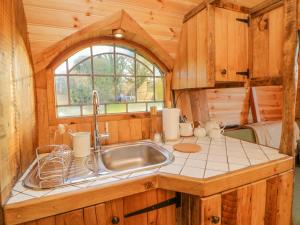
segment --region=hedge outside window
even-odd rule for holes
[[[163,109],[164,93],[164,76],[160,69],[155,65],[134,51],[126,48],[115,45],[95,45],[84,49],[76,53],[65,61],[55,69],[55,86],[56,108],[57,117],[74,117],[92,115],[92,90],[95,89],[99,92],[101,106],[100,109],[100,114],[107,114],[133,112],[144,112],[149,111],[151,106],[157,106],[158,110]]]

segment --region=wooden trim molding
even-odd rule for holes
[[[250,9],[251,18],[252,17],[256,17],[262,15],[266,13],[283,5],[283,0],[267,0],[262,2],[256,6]]]

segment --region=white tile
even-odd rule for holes
[[[204,169],[206,165],[206,161],[202,160],[188,159],[187,160],[185,166],[195,167],[199,168],[203,168]]]
[[[130,178],[134,177],[147,175],[156,173],[158,170],[159,169],[155,169],[151,170],[147,170],[133,173],[129,176]]]
[[[228,165],[227,163],[215,162],[208,161],[207,164],[206,169],[212,170],[225,171],[225,172],[228,171]]]
[[[265,159],[250,159],[250,161],[251,165],[255,165],[267,162],[269,161],[267,159],[263,160]]]
[[[173,154],[174,156],[182,158],[188,158],[189,154],[190,153],[185,153],[177,151],[174,151]]]
[[[185,166],[181,172],[180,175],[182,175],[192,177],[199,178],[203,178],[204,174],[204,169],[197,168],[193,167]]]
[[[206,169],[205,172],[204,178],[207,178],[212,177],[218,175],[225,174],[225,172],[221,171],[210,170]]]
[[[204,153],[201,151],[197,153],[190,153],[189,157],[187,158],[192,159],[196,159],[207,160],[208,154],[206,153]]]
[[[15,196],[20,193],[20,192],[12,190],[11,193],[10,197],[11,195],[11,197],[14,196]]]
[[[162,147],[171,152],[175,151],[174,150],[172,145],[170,145],[164,144],[166,145],[162,145]]]
[[[106,178],[102,179],[104,178],[101,179],[101,178],[93,182],[89,185],[89,187],[92,186],[102,185],[103,184],[115,182],[121,180],[115,177],[109,177],[111,178]]]
[[[49,193],[51,190],[48,189],[44,190],[39,190],[25,189],[27,190],[23,191],[23,194],[25,194],[35,197],[41,197]]]
[[[228,151],[227,153],[228,157],[231,156],[232,157],[245,158],[246,156],[246,154],[242,151]]]
[[[211,138],[205,137],[201,138],[198,138],[197,140],[197,144],[204,144],[209,145],[211,140],[209,139]]]
[[[280,152],[276,149],[263,146],[261,146],[261,149],[268,155],[274,154],[278,154]]]
[[[208,156],[208,161],[215,162],[220,162],[227,163],[227,159],[226,155],[216,155],[210,152]]]
[[[94,181],[84,181],[86,182],[76,183],[78,184],[74,184],[72,185],[80,188],[85,188],[92,184]]]
[[[170,165],[165,166],[161,167],[159,171],[162,172],[174,174],[179,174],[182,168],[182,166],[170,164]]]
[[[20,181],[18,182],[17,182],[15,186],[14,185],[13,190],[20,192],[22,192],[26,190],[26,189],[23,185],[21,181]]]
[[[250,164],[248,159],[246,157],[242,157],[228,156],[228,162],[230,163],[234,163],[239,164],[248,165]]]
[[[36,198],[22,193],[20,193],[10,198],[9,199],[7,203],[8,204],[10,204],[24,201]]]
[[[217,155],[226,156],[226,149],[221,150],[219,149],[210,149],[209,154]]]
[[[48,196],[58,194],[69,192],[78,190],[81,188],[73,186],[70,185],[68,186],[57,188],[53,190],[46,194],[46,196]]]
[[[199,143],[196,143],[201,147],[201,151],[204,151],[209,149],[210,147],[210,145],[203,144]]]
[[[288,155],[282,154],[276,153],[278,154],[271,154],[267,155],[270,160],[274,160],[286,157]]]
[[[183,138],[183,139],[182,143],[196,143],[197,141],[197,137],[187,137]]]
[[[210,147],[209,151],[222,151],[226,152],[226,146],[225,145],[223,146],[214,145],[210,145]]]
[[[251,159],[260,160],[268,160],[266,156],[262,153],[247,153],[248,158],[251,160]]]
[[[186,158],[175,157],[175,159],[173,163],[171,164],[178,165],[184,165],[184,164],[186,160]]]
[[[114,176],[115,177],[121,179],[126,179],[127,178],[132,174],[128,173],[130,174],[126,173],[128,174],[122,174]]]
[[[238,170],[244,168],[248,167],[248,165],[237,164],[229,163],[229,170],[232,171]]]

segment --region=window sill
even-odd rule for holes
[[[133,119],[137,119],[150,118],[150,112],[136,112],[134,113],[128,113],[114,114],[102,115],[98,115],[97,117],[99,122],[104,121],[102,122],[109,121],[126,120]],[[52,121],[50,121],[50,126],[56,125],[59,124],[72,124],[87,123],[91,123],[93,120],[93,116],[85,116],[81,117],[70,117],[60,118],[56,118]],[[159,111],[157,116],[161,116],[161,111]]]

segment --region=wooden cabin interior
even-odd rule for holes
[[[298,22],[300,3],[296,0],[0,0],[0,225],[214,225],[300,225],[300,83],[298,67],[300,21]]]

